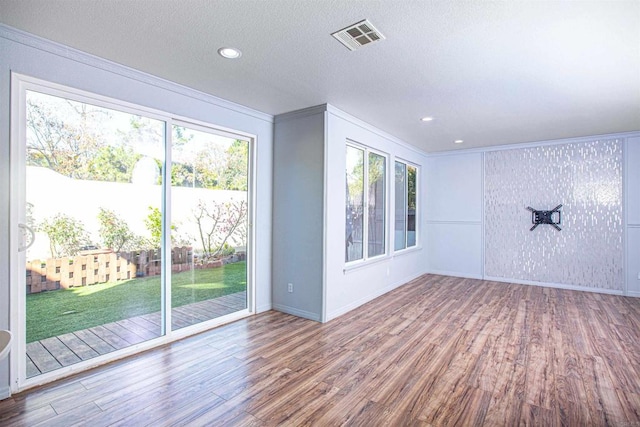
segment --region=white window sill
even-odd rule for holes
[[[417,245],[419,246],[415,246],[408,248],[399,250],[394,252],[392,256],[392,258],[403,255],[408,254],[422,250],[422,245]]]
[[[382,262],[391,260],[396,257],[421,251],[424,247],[420,246],[416,246],[396,251],[391,255],[388,254],[365,260],[354,261],[346,265],[343,269],[343,273],[346,274],[351,271],[356,270],[363,268]]]
[[[372,258],[365,260],[354,261],[346,265],[343,270],[343,273],[346,274],[351,271],[356,270],[376,264],[382,262],[390,260],[392,257],[388,254],[382,255]]]

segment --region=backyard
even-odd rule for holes
[[[32,294],[28,294],[26,298],[27,311],[29,315],[26,320],[26,330],[27,343],[141,315],[159,312],[161,308],[161,276],[147,277]],[[186,271],[171,274],[171,307],[176,307],[207,300],[246,290],[246,262],[242,261],[218,268]]]

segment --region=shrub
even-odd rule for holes
[[[48,235],[51,254],[54,258],[66,256],[73,256],[77,254],[81,247],[87,244],[89,240],[87,233],[82,222],[74,218],[62,213],[57,214],[45,220],[37,227],[38,231],[44,232]]]
[[[116,212],[103,208],[99,208],[98,219],[100,224],[99,233],[104,247],[112,249],[115,252],[119,252],[126,248],[127,244],[131,244],[135,240],[135,236],[125,221],[114,213]]]

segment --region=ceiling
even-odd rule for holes
[[[0,0],[0,22],[5,24],[163,78],[274,115],[327,102],[427,152],[640,130],[640,1],[509,1],[333,0]],[[350,52],[329,34],[366,18],[387,38]],[[239,48],[243,54],[239,60],[223,59],[216,50],[224,45]],[[433,122],[420,122],[422,116],[433,116]],[[452,144],[455,139],[465,140],[463,144]]]

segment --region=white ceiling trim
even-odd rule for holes
[[[634,131],[630,132],[626,132],[586,136],[571,138],[558,139],[534,142],[517,143],[493,146],[454,150],[432,153],[426,153],[427,158],[465,154],[482,153],[507,150],[531,148],[566,144],[573,143],[582,143],[591,142],[597,140],[624,139],[640,137],[640,131]]]
[[[395,143],[411,151],[421,155],[425,155],[428,153],[422,150],[417,147],[406,142],[388,133],[383,131],[376,127],[352,115],[329,104],[326,104],[327,111],[336,116],[344,119],[383,138]]]
[[[330,104],[322,104],[316,106],[281,114],[275,116],[275,123],[280,123],[291,119],[318,114],[326,112],[349,122],[382,138],[401,146],[406,149],[420,155],[426,155],[426,152],[390,134],[385,132],[374,126]]]

